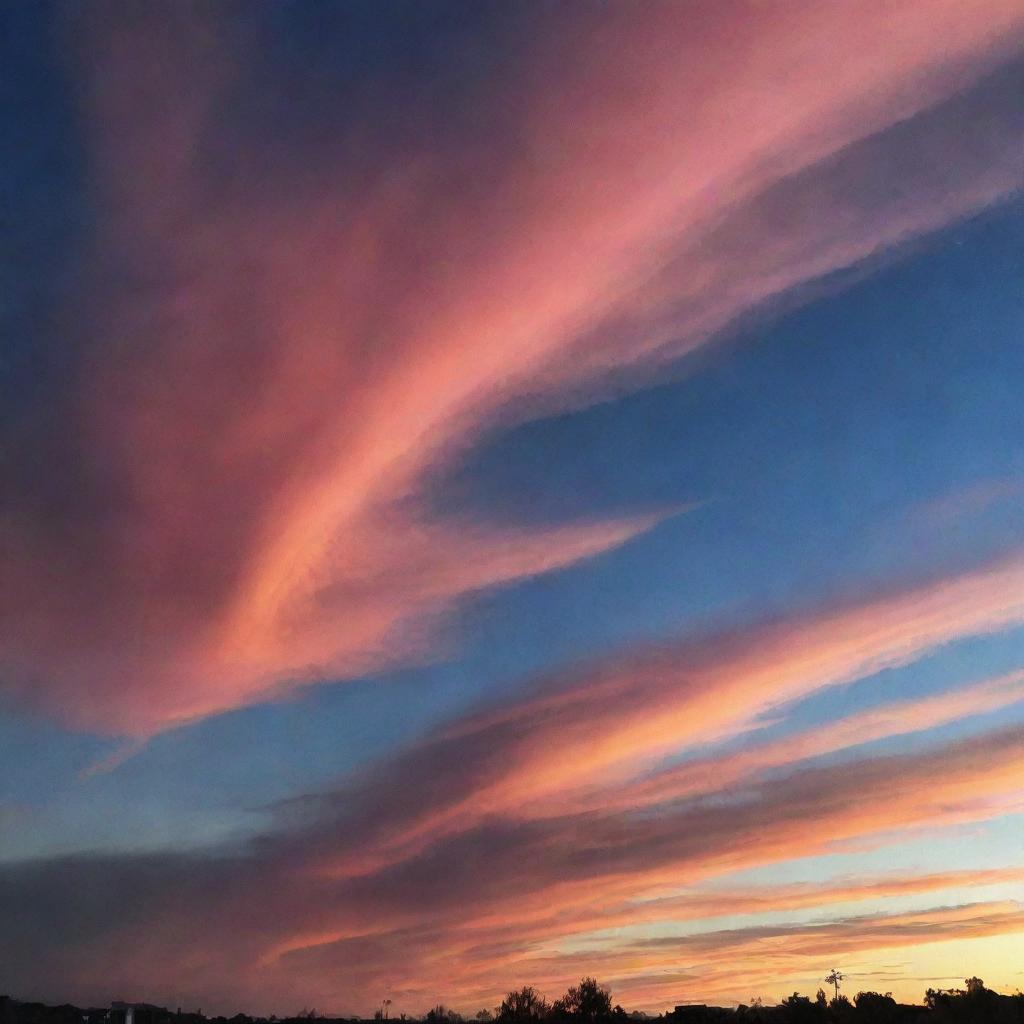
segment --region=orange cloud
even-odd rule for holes
[[[328,928],[333,911],[324,906],[318,926],[272,944],[266,966],[277,956],[291,975],[315,979],[332,963],[341,963],[366,944],[377,980],[400,977],[418,985],[428,977],[438,993],[475,1001],[517,980],[563,985],[580,969],[610,972],[619,980],[658,965],[651,946],[617,942],[607,931],[623,925],[814,907],[832,903],[1021,881],[1018,869],[945,873],[763,891],[697,890],[666,901],[634,902],[646,891],[778,861],[824,854],[846,838],[879,836],[891,830],[982,820],[1024,807],[1018,785],[1024,758],[1020,732],[1013,729],[917,754],[797,772],[764,786],[721,791],[711,800],[654,816],[623,813],[568,815],[560,820],[526,825],[497,821],[413,855],[410,861],[342,884],[374,905],[379,926]],[[597,929],[602,944],[558,955],[544,952],[567,935],[578,939]],[[897,930],[888,927],[848,949],[884,948],[896,942]],[[1018,911],[993,930],[962,928],[961,937],[1021,930]],[[701,951],[701,934],[665,944],[678,965],[678,947]],[[928,935],[955,937],[959,912],[942,915],[943,930]],[[907,928],[902,943],[924,935]],[[812,956],[810,945],[802,944],[801,954]]]
[[[769,743],[750,745],[735,754],[711,756],[694,760],[636,781],[617,790],[601,790],[595,797],[595,807],[617,806],[626,809],[676,800],[711,791],[756,773],[874,741],[926,730],[966,718],[1005,708],[1024,701],[1024,672],[1015,672],[948,692],[917,699],[905,699],[883,704]],[[541,813],[565,813],[567,805],[548,800]],[[575,793],[570,796],[574,807],[588,806],[587,794]]]
[[[885,705],[820,728],[726,757],[710,756],[646,778],[641,775],[665,755],[757,728],[765,716],[816,691],[910,662],[950,641],[1004,629],[1024,621],[1024,565],[1013,559],[998,565],[770,627],[704,639],[577,670],[565,679],[544,679],[535,694],[505,707],[470,716],[375,772],[366,789],[366,806],[349,808],[350,826],[361,834],[350,855],[332,844],[322,867],[336,876],[364,873],[403,859],[447,834],[457,834],[495,815],[532,819],[590,810],[625,809],[711,791],[756,772],[864,742],[932,726],[1020,701],[1019,673],[920,701]]]
[[[764,994],[768,1001],[782,998],[798,988],[811,996],[835,958],[866,964],[863,971],[849,971],[846,989],[851,993],[876,987],[866,965],[888,953],[955,940],[966,964],[971,962],[971,948],[979,939],[1019,935],[1024,929],[1024,911],[1019,903],[1007,902],[933,908],[920,912],[853,917],[820,924],[739,929],[662,943],[666,955],[622,978],[609,963],[603,976],[615,978],[615,987],[633,1005],[670,1006],[700,978],[700,990],[728,1002],[748,1001],[752,992]],[[909,1002],[920,1002],[928,983],[906,978],[895,970],[882,988],[895,990],[898,997]],[[816,972],[807,970],[810,964],[820,965]]]
[[[939,936],[979,937],[1020,931],[1019,910],[1003,905],[985,909],[958,908],[846,925],[834,934],[819,924],[751,929],[743,933],[686,934],[663,943],[614,938],[613,928],[779,910],[798,911],[847,902],[1020,883],[1019,868],[969,870],[763,889],[706,886],[708,881],[741,869],[828,853],[847,841],[886,843],[914,828],[984,821],[1024,809],[1019,780],[1024,770],[1024,738],[1014,727],[919,752],[817,767],[797,766],[769,781],[731,783],[697,801],[665,806],[656,814],[613,807],[528,821],[505,814],[478,820],[457,833],[439,833],[398,861],[374,864],[368,855],[363,873],[334,879],[311,869],[337,850],[352,855],[375,838],[346,817],[346,808],[360,799],[359,783],[309,804],[310,815],[239,850],[225,849],[185,855],[109,855],[0,866],[0,943],[6,967],[28,991],[60,977],[68,998],[102,1000],[130,982],[155,995],[168,991],[188,1002],[283,1011],[303,995],[340,1010],[374,1003],[384,985],[415,1009],[435,996],[468,1008],[523,980],[554,987],[582,968],[612,972],[620,996],[653,1001],[658,992],[645,977],[661,962],[676,967],[684,957],[716,992],[715,963],[752,939],[779,952],[779,977],[829,948],[850,953],[930,942]],[[394,780],[415,792],[420,764],[395,763]],[[446,786],[463,765],[450,750],[439,780]],[[108,913],[115,897],[123,914]]]

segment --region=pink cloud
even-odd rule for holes
[[[836,723],[725,757],[712,756],[651,776],[646,774],[666,755],[757,729],[767,716],[812,693],[911,662],[951,641],[1002,630],[1024,622],[1024,568],[1013,558],[1001,564],[821,612],[812,617],[626,655],[539,682],[535,693],[508,705],[468,716],[401,756],[392,766],[377,766],[364,794],[366,804],[349,806],[350,828],[361,837],[349,852],[333,844],[321,867],[335,875],[360,874],[405,857],[445,835],[456,834],[494,816],[528,820],[586,809],[620,809],[694,796],[764,771],[863,742],[930,727],[1018,702],[1022,698],[1018,673],[926,699],[882,705]]]
[[[20,471],[18,497],[0,516],[5,592],[18,594],[0,610],[4,689],[14,699],[87,729],[143,735],[311,682],[350,676],[430,653],[436,640],[426,625],[466,595],[596,555],[648,529],[657,516],[523,533],[435,518],[416,501],[425,482],[496,419],[525,416],[545,403],[578,401],[609,371],[631,371],[665,355],[665,328],[694,344],[763,298],[975,209],[1017,185],[1017,165],[986,136],[990,160],[952,160],[939,204],[930,159],[911,164],[927,187],[870,217],[870,188],[850,207],[822,184],[786,234],[770,216],[773,192],[794,175],[844,172],[860,182],[878,153],[849,147],[968,88],[1011,52],[1024,18],[1012,0],[940,3],[793,5],[782,15],[766,7],[726,4],[704,10],[658,5],[561,17],[502,84],[493,127],[482,140],[444,136],[426,152],[405,133],[367,135],[358,168],[338,159],[338,147],[280,155],[261,176],[259,131],[220,120],[260,57],[255,43],[189,11],[142,9],[112,20],[80,11],[68,36],[78,45],[82,128],[91,145],[99,225],[79,296],[62,315],[81,358],[62,411],[64,436],[40,433]],[[625,315],[632,325],[611,349],[594,334]],[[932,153],[936,142],[927,126],[896,141]],[[352,111],[357,136],[374,118],[369,108]]]
[[[187,978],[189,1001],[282,1010],[304,996],[340,1009],[367,1007],[387,984],[406,1001],[452,998],[460,1005],[491,999],[522,980],[560,986],[583,961],[551,952],[551,942],[578,941],[615,927],[702,920],[725,913],[758,914],[767,908],[808,911],[831,904],[947,892],[959,899],[969,887],[1019,885],[1021,871],[1013,866],[758,889],[708,883],[739,870],[861,846],[891,843],[918,829],[982,822],[1024,810],[1019,783],[1024,764],[1021,730],[1010,727],[917,752],[815,767],[789,763],[770,780],[729,776],[699,799],[661,805],[657,814],[618,805],[613,780],[607,804],[574,808],[567,799],[561,815],[523,819],[511,806],[424,833],[418,841],[382,859],[372,818],[360,819],[361,806],[401,826],[418,802],[431,799],[441,806],[479,787],[482,765],[472,746],[459,745],[474,730],[452,728],[438,737],[440,746],[380,767],[370,779],[352,779],[332,796],[308,800],[292,820],[241,850],[221,849],[187,855],[112,856],[29,862],[0,868],[0,898],[9,910],[0,923],[0,947],[22,986],[62,977],[70,998],[104,999],[129,981],[157,994]],[[587,968],[615,968],[616,985],[647,1000],[645,975],[658,960],[688,949],[709,991],[716,991],[715,961],[729,943],[684,935],[661,948],[599,938]],[[987,923],[969,907],[938,912],[923,922],[860,927],[851,951],[919,944],[941,934],[975,937],[1019,932],[1019,912],[1004,907]],[[480,744],[496,757],[495,778],[518,771],[520,757],[502,732],[487,731]],[[551,747],[544,717],[531,719],[521,705],[488,721],[507,721]],[[814,957],[816,927],[801,926],[779,934],[779,949]],[[941,701],[925,699],[905,709],[922,720],[950,710]],[[974,697],[996,699],[1013,679],[978,686]],[[362,863],[359,872],[325,873],[323,864]],[[919,595],[902,603],[930,617],[931,605]],[[538,701],[549,710],[568,706],[554,695]],[[891,709],[882,708],[873,721],[889,723]],[[570,764],[579,754],[569,745],[561,753]],[[109,914],[115,895],[125,913]],[[564,780],[551,797],[567,797]]]

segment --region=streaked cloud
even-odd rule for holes
[[[948,722],[972,713],[1006,706],[1020,700],[1019,675],[983,682],[975,688],[904,705],[877,708],[814,731],[728,757],[692,762],[639,781],[626,781],[679,750],[757,729],[765,717],[814,692],[907,663],[954,640],[1008,628],[1024,621],[1024,569],[1014,561],[826,612],[814,617],[629,655],[608,663],[582,668],[560,680],[544,679],[534,696],[468,717],[406,754],[392,766],[375,766],[364,794],[341,794],[350,832],[359,837],[351,860],[333,845],[324,867],[337,874],[365,872],[370,865],[398,858],[437,835],[460,830],[497,814],[528,818],[604,804],[625,808],[695,795],[748,774],[870,740]]]
[[[2,612],[5,690],[18,701],[93,730],[141,734],[252,702],[303,683],[347,677],[429,655],[436,642],[427,624],[467,594],[571,564],[629,540],[658,516],[524,533],[436,518],[415,500],[425,480],[496,418],[520,418],[545,405],[577,402],[611,370],[632,370],[666,354],[666,330],[687,349],[761,300],[967,213],[1019,186],[1019,108],[992,103],[996,85],[945,109],[941,103],[995,68],[1022,29],[1019,4],[990,0],[966,13],[961,4],[803,5],[781,17],[758,5],[561,12],[489,97],[497,119],[481,136],[476,102],[458,118],[425,150],[416,143],[416,101],[388,134],[370,127],[383,96],[356,93],[346,133],[322,150],[274,151],[265,175],[252,172],[265,141],[246,113],[247,89],[258,97],[259,35],[207,10],[94,8],[73,14],[83,131],[91,146],[97,230],[79,293],[65,313],[76,370],[59,402],[67,429],[55,435],[33,420],[2,524],[8,590],[19,598]],[[993,116],[976,129],[979,145],[945,149],[942,127],[974,104]],[[877,186],[880,162],[899,160],[908,177],[895,197]],[[223,149],[220,117],[235,102],[241,112]]]
[[[374,834],[367,822],[346,820],[345,806],[360,807],[359,788],[307,804],[304,822],[254,842],[243,854],[226,850],[188,856],[110,856],[8,865],[1,874],[6,904],[14,908],[7,924],[21,935],[13,968],[22,977],[60,976],[77,992],[97,991],[92,972],[119,950],[115,975],[103,974],[108,986],[141,978],[148,989],[164,990],[172,977],[194,976],[189,998],[251,1000],[263,992],[274,1006],[312,990],[332,999],[369,1000],[384,981],[409,998],[426,996],[425,979],[447,999],[493,998],[510,975],[532,967],[553,986],[581,957],[567,957],[560,969],[542,953],[549,943],[639,923],[701,920],[705,917],[826,906],[835,903],[1020,883],[1012,867],[757,889],[703,888],[706,883],[736,871],[790,859],[827,855],[849,841],[891,843],[894,832],[975,822],[1024,811],[1018,786],[1024,755],[1020,729],[1013,727],[917,752],[813,766],[792,765],[771,780],[728,780],[694,800],[663,804],[656,814],[612,806],[529,820],[504,811],[444,828],[385,861],[373,852]],[[429,778],[438,789],[468,767],[457,746],[425,772],[423,762],[398,761],[363,784],[371,795],[386,777],[414,801],[423,797],[420,780]],[[595,963],[615,963],[622,978],[653,963],[648,947],[635,949],[610,942]],[[851,950],[909,942],[918,930],[883,922],[873,930],[865,925]],[[998,918],[963,927],[961,936],[1001,934],[1019,926],[1019,914],[1000,909]],[[357,861],[368,843],[360,872],[324,873],[324,862]],[[327,964],[345,963],[344,992],[325,980]],[[115,887],[131,911],[115,920],[106,912]],[[978,686],[980,695],[1013,686],[1013,679]],[[952,911],[937,918],[952,935],[960,918]],[[693,892],[658,896],[684,879]],[[937,702],[926,697],[918,710],[932,716]],[[679,940],[702,950],[701,937]],[[14,949],[13,931],[2,940]]]
[[[685,878],[692,885],[735,870],[838,850],[845,841],[890,842],[892,832],[978,821],[1022,809],[1018,784],[1024,753],[1018,728],[918,754],[862,759],[835,766],[799,767],[804,759],[848,746],[1006,706],[1020,697],[1019,672],[956,691],[881,705],[820,729],[624,783],[622,770],[640,771],[667,748],[736,734],[814,690],[909,661],[953,639],[1018,622],[1019,566],[1010,563],[797,621],[582,670],[555,687],[547,680],[536,696],[444,726],[437,737],[335,793],[291,804],[277,836],[267,836],[244,854],[96,858],[9,866],[4,873],[12,927],[32,933],[38,906],[47,930],[14,966],[31,978],[34,964],[84,992],[97,965],[126,945],[138,950],[124,962],[122,985],[133,976],[158,989],[185,967],[179,949],[190,949],[189,971],[204,963],[194,995],[208,1002],[224,972],[238,979],[234,998],[247,1003],[270,985],[280,999],[298,997],[291,985],[315,985],[327,960],[348,963],[358,948],[366,966],[346,974],[346,988],[368,999],[385,974],[415,989],[418,978],[435,977],[453,997],[467,998],[528,965],[532,949],[559,939],[639,923],[823,906],[833,902],[1012,883],[1017,875],[1005,869],[758,891],[705,890],[664,899],[657,893]],[[114,888],[126,894],[134,911],[116,925],[106,913]],[[621,948],[605,954],[627,972],[636,952]],[[471,967],[448,976],[437,973],[444,960]],[[195,930],[207,937],[199,947],[178,941]],[[50,950],[54,919],[66,940]],[[784,773],[764,782],[758,774],[768,768]],[[863,794],[880,792],[885,802],[862,801]],[[618,728],[617,742],[594,744]],[[644,732],[640,721],[664,723]]]

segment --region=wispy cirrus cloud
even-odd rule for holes
[[[707,801],[656,815],[585,814],[527,824],[494,820],[417,852],[408,860],[346,882],[375,908],[377,928],[367,922],[331,930],[326,909],[319,923],[270,948],[288,970],[316,978],[328,963],[343,963],[366,948],[374,979],[428,977],[444,993],[498,993],[509,976],[534,978],[551,987],[567,983],[580,968],[613,970],[617,978],[651,964],[650,956],[609,940],[601,955],[569,953],[548,971],[541,951],[558,941],[559,928],[549,931],[549,919],[569,920],[580,913],[579,935],[602,926],[585,914],[599,891],[606,902],[688,879],[692,883],[741,868],[826,853],[844,839],[869,837],[888,830],[983,820],[1021,807],[1018,782],[1021,755],[1019,730],[1009,730],[912,756],[906,755],[798,772],[766,785],[718,792]],[[777,909],[799,904],[793,893],[780,892]],[[979,885],[1014,881],[1010,875],[982,876]],[[840,890],[841,897],[868,898],[869,891]],[[390,913],[377,899],[386,890],[393,902]],[[1019,929],[1019,916],[1005,922],[1005,932]],[[680,922],[691,918],[681,905],[673,911]],[[420,944],[425,927],[431,938],[425,949]],[[698,900],[697,906],[707,912],[709,901]],[[922,893],[938,882],[921,882]],[[473,926],[481,917],[489,927]]]
[[[0,523],[6,598],[0,612],[7,696],[88,729],[138,735],[255,701],[299,683],[352,676],[432,651],[431,621],[466,594],[572,564],[625,542],[658,521],[657,515],[524,532],[434,516],[417,500],[425,482],[494,421],[581,399],[604,377],[686,349],[767,297],[978,208],[1018,186],[1019,109],[992,107],[986,90],[942,107],[1008,56],[1023,27],[1019,4],[989,0],[982,4],[796,5],[783,14],[743,4],[619,11],[563,10],[478,95],[460,88],[473,70],[456,59],[422,100],[384,85],[337,99],[345,114],[327,116],[319,150],[296,137],[294,152],[265,135],[275,84],[258,87],[265,39],[206,9],[97,7],[74,14],[83,134],[91,146],[96,228],[79,294],[62,314],[76,369],[44,415],[25,414]],[[972,128],[979,144],[947,151],[936,125],[977,105],[996,119]],[[898,152],[908,187],[878,203],[877,167]],[[467,98],[443,125],[431,106],[445,88]],[[798,217],[780,217],[795,195],[810,197]],[[314,88],[293,67],[284,82]],[[429,147],[419,137],[424,123],[437,126]]]
[[[494,817],[535,818],[591,807],[624,809],[693,796],[769,768],[1016,703],[1021,697],[1018,674],[922,700],[877,707],[836,723],[727,756],[698,760],[648,776],[660,759],[689,747],[756,730],[768,715],[812,693],[913,661],[954,640],[1007,629],[1024,621],[1024,568],[1014,560],[822,612],[807,618],[636,652],[541,681],[533,695],[465,717],[387,764],[375,766],[364,789],[286,806],[295,815],[341,812],[352,842],[329,840],[322,867],[338,875],[359,874],[408,855],[410,851]]]
[[[968,870],[918,874],[897,874],[856,879],[840,878],[826,882],[753,886],[706,885],[668,897],[633,898],[609,905],[605,898],[592,904],[566,912],[538,907],[533,915],[521,913],[516,922],[550,943],[561,936],[600,933],[613,945],[618,939],[607,930],[663,922],[684,922],[724,917],[822,908],[840,904],[918,895],[942,891],[962,891],[984,886],[1018,883],[1024,879],[1024,869],[1000,868],[975,871]],[[497,918],[483,917],[471,921],[464,930],[470,934],[487,932],[500,922]]]
[[[8,912],[3,921],[4,970],[30,992],[59,976],[69,997],[103,999],[126,985],[181,993],[181,978],[189,978],[186,998],[285,1007],[305,993],[330,1002],[370,1003],[384,984],[413,1002],[441,993],[460,1004],[497,996],[508,984],[528,978],[552,987],[568,982],[581,965],[615,971],[619,990],[655,962],[659,943],[609,942],[591,954],[552,958],[546,921],[523,912],[531,906],[579,926],[578,936],[608,925],[594,911],[596,891],[613,900],[687,878],[692,885],[734,869],[826,852],[837,839],[919,824],[984,819],[997,812],[998,796],[1017,794],[1024,754],[1018,729],[917,753],[799,772],[766,786],[719,794],[719,799],[658,816],[582,815],[525,824],[493,822],[419,852],[408,861],[353,879],[333,880],[305,871],[307,839],[297,834],[263,841],[244,854],[108,856],[7,864],[0,872],[0,886]],[[702,914],[759,912],[766,902],[781,910],[848,901],[1016,883],[1014,871],[987,871],[894,878],[745,892],[715,891],[680,896],[667,919],[656,902],[650,917],[685,922]],[[998,920],[973,921],[971,908],[960,907],[904,925],[882,921],[860,927],[851,951],[935,941],[941,934],[962,939],[1020,930],[1019,911],[1000,906]],[[777,936],[790,966],[839,940],[824,926],[754,928],[730,941]],[[660,943],[669,958],[689,948],[698,966],[727,944],[719,938],[685,937]],[[636,923],[644,907],[622,908]],[[115,894],[124,913],[109,915]],[[787,933],[803,943],[785,943]]]
[[[899,700],[883,704],[765,743],[752,742],[736,753],[698,758],[642,778],[615,790],[604,790],[595,797],[598,805],[606,807],[614,803],[623,808],[636,808],[695,796],[755,774],[790,765],[796,762],[899,736],[926,731],[956,721],[1009,707],[1024,701],[1024,673],[1013,673],[923,698]],[[576,806],[588,804],[586,793],[573,793],[572,800]],[[558,808],[557,801],[546,806],[545,813]]]
[[[284,1008],[297,999],[369,1005],[384,984],[410,1002],[449,997],[459,1004],[492,998],[515,980],[563,985],[581,961],[552,953],[551,946],[597,935],[594,969],[616,963],[617,986],[647,1000],[667,989],[643,986],[654,953],[607,937],[610,929],[660,923],[661,927],[713,918],[948,892],[959,903],[968,889],[1019,884],[1019,872],[1010,866],[759,889],[710,883],[738,870],[844,850],[847,844],[885,844],[916,829],[976,823],[1024,810],[1020,788],[1024,746],[1020,730],[1012,726],[905,754],[844,759],[839,765],[806,762],[826,748],[797,733],[788,749],[770,742],[737,772],[734,752],[722,751],[718,778],[709,759],[706,785],[680,792],[671,784],[651,795],[650,808],[621,799],[624,771],[641,774],[652,752],[664,750],[667,731],[634,729],[633,720],[685,722],[672,735],[679,745],[757,725],[760,714],[822,687],[909,660],[951,639],[1016,622],[1019,569],[1012,564],[914,589],[804,620],[638,661],[633,672],[592,666],[568,683],[441,728],[436,737],[330,793],[291,803],[275,829],[239,849],[220,848],[188,855],[100,856],[9,864],[0,871],[0,895],[9,909],[0,936],[7,969],[28,985],[59,976],[76,998],[110,998],[107,988],[130,984],[158,993],[190,977],[188,999]],[[880,706],[822,731],[833,748],[1006,705],[1019,696],[1019,674],[977,684],[963,692]],[[862,928],[861,948],[911,941],[915,930],[890,924]],[[622,728],[619,756],[587,760],[585,752],[613,727]],[[1020,924],[1012,913],[993,924],[964,924],[960,936],[1008,934]],[[605,778],[605,801],[592,789],[574,803],[574,790]],[[684,936],[679,943],[707,960],[714,950]],[[108,914],[115,891],[125,914]],[[952,935],[958,919],[951,911],[942,925]]]
[[[654,958],[649,971],[618,979],[618,988],[632,1001],[660,1005],[698,978],[702,989],[730,1001],[743,1001],[766,986],[777,989],[781,976],[794,980],[793,985],[819,987],[828,965],[837,957],[849,959],[881,951],[904,951],[909,947],[954,941],[960,942],[1018,935],[1024,925],[1024,907],[1018,902],[1008,901],[930,908],[920,912],[864,915],[811,924],[741,928],[678,939],[652,940],[633,949],[646,958],[652,948],[663,950],[663,959]],[[850,973],[847,987],[854,991],[875,988],[870,979],[858,971]],[[924,986],[919,984],[908,1001],[918,1001]],[[807,975],[807,964],[819,965],[819,973]]]

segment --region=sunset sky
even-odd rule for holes
[[[846,990],[890,990],[908,1002],[974,974],[1006,992],[1024,986],[1024,21],[1021,0],[594,0],[41,3],[13,0],[0,6],[0,191],[0,994],[85,1005],[132,999],[214,1013],[254,1012],[419,1013],[439,1000],[469,1015],[525,983],[553,998],[587,973],[630,1010],[815,992],[832,966],[847,973]]]

